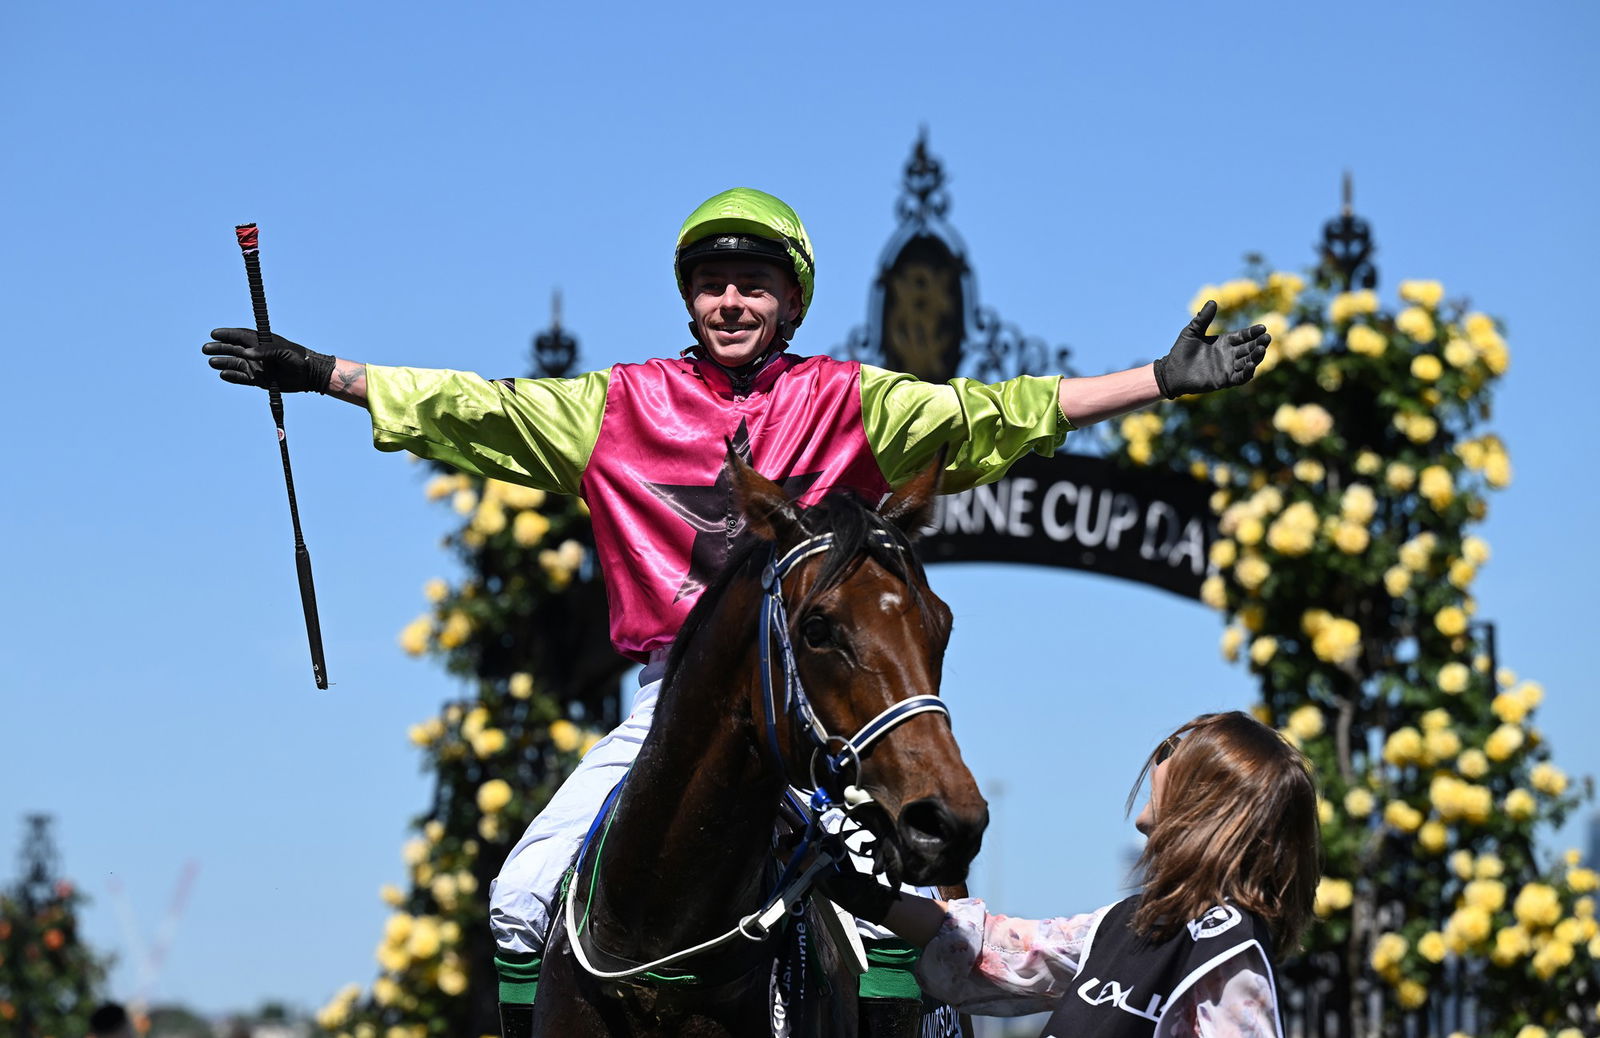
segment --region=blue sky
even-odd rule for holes
[[[435,665],[404,658],[394,636],[423,606],[423,581],[454,570],[438,543],[452,516],[422,499],[420,468],[372,451],[363,414],[324,399],[290,399],[288,426],[335,691],[316,694],[309,679],[276,452],[261,395],[216,383],[196,351],[212,326],[250,323],[232,225],[258,220],[274,329],[313,347],[359,359],[520,374],[555,287],[590,367],[675,351],[687,342],[669,263],[677,224],[704,196],[736,183],[772,190],[802,213],[818,250],[818,294],[796,348],[825,352],[859,324],[909,148],[921,123],[942,160],[983,301],[1030,333],[1070,344],[1086,373],[1118,368],[1165,352],[1198,285],[1235,275],[1246,250],[1303,267],[1349,169],[1389,299],[1400,278],[1432,277],[1507,320],[1513,361],[1494,414],[1517,471],[1482,530],[1496,554],[1477,585],[1483,615],[1498,622],[1504,663],[1548,687],[1539,720],[1569,772],[1600,772],[1600,707],[1584,648],[1594,610],[1596,466],[1589,448],[1599,79],[1590,53],[1600,16],[1591,4],[1095,5],[818,4],[757,6],[294,3],[17,3],[0,15],[1,326],[10,388],[0,427],[16,453],[3,518],[8,590],[0,615],[0,877],[11,876],[27,811],[54,813],[63,869],[93,896],[85,928],[99,948],[126,951],[109,884],[119,880],[148,939],[187,860],[201,868],[155,993],[212,1010],[273,999],[316,1006],[345,981],[370,981],[382,917],[378,885],[402,879],[399,846],[430,791],[404,730],[459,690]],[[946,677],[959,737],[979,782],[1004,792],[973,885],[1004,910],[1043,915],[1091,908],[1117,896],[1131,833],[1121,795],[1152,741],[1195,712],[1250,703],[1250,680],[1218,658],[1219,618],[1198,604],[1080,574],[958,565],[933,573],[958,622]],[[124,997],[136,982],[127,954],[113,979]],[[1576,823],[1548,845],[1580,842]]]

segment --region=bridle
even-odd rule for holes
[[[859,778],[860,757],[872,744],[906,721],[922,713],[941,713],[949,720],[948,706],[939,696],[928,694],[915,695],[891,704],[849,738],[831,734],[817,718],[799,676],[790,635],[787,610],[782,595],[782,580],[799,562],[830,549],[835,535],[825,532],[801,542],[779,558],[775,545],[761,576],[763,589],[758,638],[762,682],[765,743],[782,773],[788,774],[784,755],[778,743],[776,718],[781,711],[802,732],[813,749],[809,769],[813,785],[813,807],[818,793],[825,797],[824,808],[833,802],[817,772],[819,761],[826,767],[828,777],[842,778],[848,764]],[[840,791],[849,810],[871,799],[852,782],[843,784]],[[900,545],[887,533],[880,530],[868,534],[878,546],[898,551]],[[775,641],[782,670],[782,704],[773,676],[772,648]]]
[[[782,579],[800,562],[827,551],[835,542],[832,532],[809,537],[779,557],[774,543],[760,577],[763,591],[758,630],[765,742],[782,776],[790,773],[776,732],[780,712],[803,733],[812,750],[809,769],[814,789],[791,791],[790,804],[801,800],[793,792],[804,793],[809,801],[804,836],[763,908],[741,918],[734,928],[717,937],[644,964],[636,964],[619,971],[598,970],[590,961],[575,914],[577,882],[571,884],[565,898],[565,921],[575,959],[587,973],[602,980],[623,980],[637,977],[709,951],[736,938],[762,942],[807,894],[816,876],[839,859],[828,845],[820,845],[822,814],[840,806],[829,793],[825,779],[839,780],[844,813],[874,801],[855,781],[843,782],[847,767],[859,781],[860,759],[870,746],[913,717],[930,712],[950,717],[947,704],[937,695],[920,694],[892,703],[848,738],[830,733],[815,714],[798,673],[782,590]],[[867,534],[877,546],[898,551],[902,546],[885,530],[875,530]],[[580,869],[591,840],[602,827],[598,816],[577,858]],[[622,787],[620,781],[601,810],[608,830],[610,809]],[[782,672],[781,686],[774,681],[773,643]],[[813,847],[817,853],[803,870],[798,864]],[[827,770],[819,779],[819,764]]]

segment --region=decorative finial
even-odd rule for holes
[[[578,342],[561,328],[561,296],[559,288],[552,292],[551,323],[548,329],[534,337],[533,348],[536,375],[540,377],[560,378],[569,375],[576,361],[578,352]]]
[[[899,220],[923,222],[931,218],[942,219],[949,209],[949,198],[944,189],[944,176],[940,162],[927,152],[928,131],[925,124],[920,127],[911,158],[905,167],[903,184],[905,192],[897,202],[896,210]]]
[[[1368,223],[1353,213],[1353,178],[1349,171],[1345,171],[1342,180],[1342,203],[1340,216],[1325,223],[1319,251],[1322,258],[1322,276],[1331,284],[1337,283],[1346,291],[1375,288],[1377,281],[1377,270],[1370,260],[1376,251]]]

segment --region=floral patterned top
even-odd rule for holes
[[[917,974],[925,993],[976,1015],[1019,1016],[1053,1010],[1079,972],[1089,934],[1111,905],[1080,915],[1034,920],[988,914],[982,899],[950,900],[945,921],[920,958]],[[1201,980],[1178,996],[1163,1015],[1157,1038],[1277,1038],[1279,1034],[1275,989],[1270,978],[1270,965],[1253,952],[1232,956],[1210,969]]]

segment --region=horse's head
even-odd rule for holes
[[[824,535],[832,539],[825,550],[798,559],[776,580],[797,675],[818,724],[809,724],[804,710],[784,709],[784,670],[779,631],[768,631],[772,657],[767,666],[777,703],[772,736],[790,783],[807,787],[820,783],[838,801],[852,785],[872,798],[850,814],[877,836],[881,859],[891,876],[922,884],[954,884],[963,881],[987,823],[987,806],[963,761],[940,703],[926,699],[876,739],[866,737],[862,729],[908,697],[937,697],[951,624],[950,609],[930,590],[910,541],[928,521],[940,469],[937,463],[874,512],[850,494],[835,494],[816,506],[803,509],[731,451],[726,465],[750,534],[770,544],[774,561]],[[766,714],[765,695],[758,682],[752,705],[758,725]],[[848,740],[866,744],[857,754]],[[826,739],[826,752],[818,752],[818,739]]]

